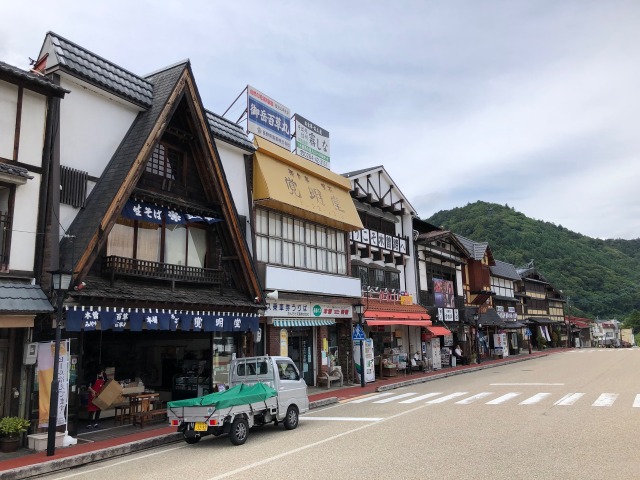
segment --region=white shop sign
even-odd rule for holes
[[[279,300],[266,303],[265,317],[292,318],[352,318],[353,314],[352,305],[338,305],[322,303],[295,301],[285,301]]]

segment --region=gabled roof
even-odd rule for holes
[[[504,262],[495,259],[495,265],[490,266],[490,271],[492,275],[513,280],[520,280],[521,278],[516,269],[514,265]]]
[[[251,141],[248,138],[242,127],[210,111],[206,111],[207,119],[211,129],[215,137],[239,147],[251,153],[255,152],[255,147]]]
[[[143,107],[151,107],[153,99],[153,85],[149,80],[132,73],[76,44],[51,31],[46,36],[39,56],[41,60],[46,54],[53,55],[55,59],[47,58],[45,69],[47,73],[60,69],[91,84],[98,86],[117,96],[121,97]]]
[[[540,282],[549,284],[548,280],[534,267],[525,267],[516,269],[518,274],[522,279],[526,279]]]
[[[0,313],[18,313],[31,314],[52,312],[54,310],[40,286],[10,281],[0,281]]]
[[[428,232],[419,234],[414,242],[417,244],[431,243],[437,240],[450,240],[453,245],[457,248],[464,257],[468,257],[468,253],[466,248],[462,242],[457,238],[457,236],[450,231],[446,230],[435,230]]]
[[[10,65],[4,62],[0,61],[0,79],[28,84],[33,90],[43,94],[61,98],[69,91],[55,84],[48,78],[38,73],[30,72],[26,71]]]
[[[489,264],[492,265],[495,263],[492,252],[489,246],[488,242],[475,242],[469,239],[458,234],[454,234],[467,251],[469,255],[469,257],[477,261],[481,261],[486,253],[489,259]]]
[[[160,139],[181,102],[186,102],[196,130],[198,144],[206,157],[201,165],[201,178],[205,187],[219,202],[225,222],[222,232],[225,236],[223,243],[235,250],[233,267],[246,292],[251,292],[251,299],[262,295],[239,223],[229,188],[221,164],[207,117],[194,81],[190,63],[186,61],[155,73],[145,79],[153,86],[153,101],[150,108],[139,113],[87,200],[85,208],[79,211],[61,244],[60,260],[62,268],[79,273],[76,281],[86,277],[101,248],[105,243],[109,233],[135,188],[154,146]]]

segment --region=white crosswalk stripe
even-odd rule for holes
[[[427,394],[416,397],[406,400],[401,401],[398,403],[405,404],[410,404],[418,402],[425,399],[440,395],[442,395],[442,392],[432,392]]]
[[[531,405],[535,404],[548,397],[552,394],[548,393],[544,392],[545,393],[538,393],[519,403],[519,405]]]
[[[436,404],[443,403],[454,398],[469,394],[467,393],[469,392],[456,392],[427,402],[425,403],[430,404]]]
[[[495,405],[503,403],[507,401],[520,395],[522,394],[519,392],[511,392],[485,403],[488,405]]]
[[[598,398],[591,406],[598,407],[608,407],[612,406],[618,397],[618,394],[610,393],[602,393]]]
[[[386,397],[394,394],[391,392],[384,392],[386,393],[381,393],[370,397],[366,397],[354,400],[348,403],[362,403],[374,400],[379,398]]]
[[[372,403],[379,404],[389,403],[393,401],[394,401],[411,396],[416,395],[416,393],[414,392],[408,392],[410,393],[406,393],[387,398],[382,400],[375,401]]]
[[[563,398],[558,401],[554,403],[554,405],[561,406],[568,406],[572,405],[576,402],[583,396],[586,395],[583,393],[572,393],[565,395]]]
[[[486,397],[493,394],[493,392],[482,392],[480,393],[454,403],[461,405],[466,405],[475,402],[475,401]]]
[[[640,394],[637,394],[635,398],[634,402],[632,406],[633,407],[637,408],[640,407]]]

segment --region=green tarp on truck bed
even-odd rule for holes
[[[197,406],[213,406],[218,410],[230,407],[260,402],[277,395],[277,393],[274,389],[263,383],[258,383],[254,385],[239,384],[230,389],[223,392],[218,392],[200,397],[169,402],[166,405],[171,408]]]

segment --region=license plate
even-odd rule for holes
[[[196,422],[194,426],[194,431],[206,431],[208,430],[208,426],[206,423],[202,422]]]

